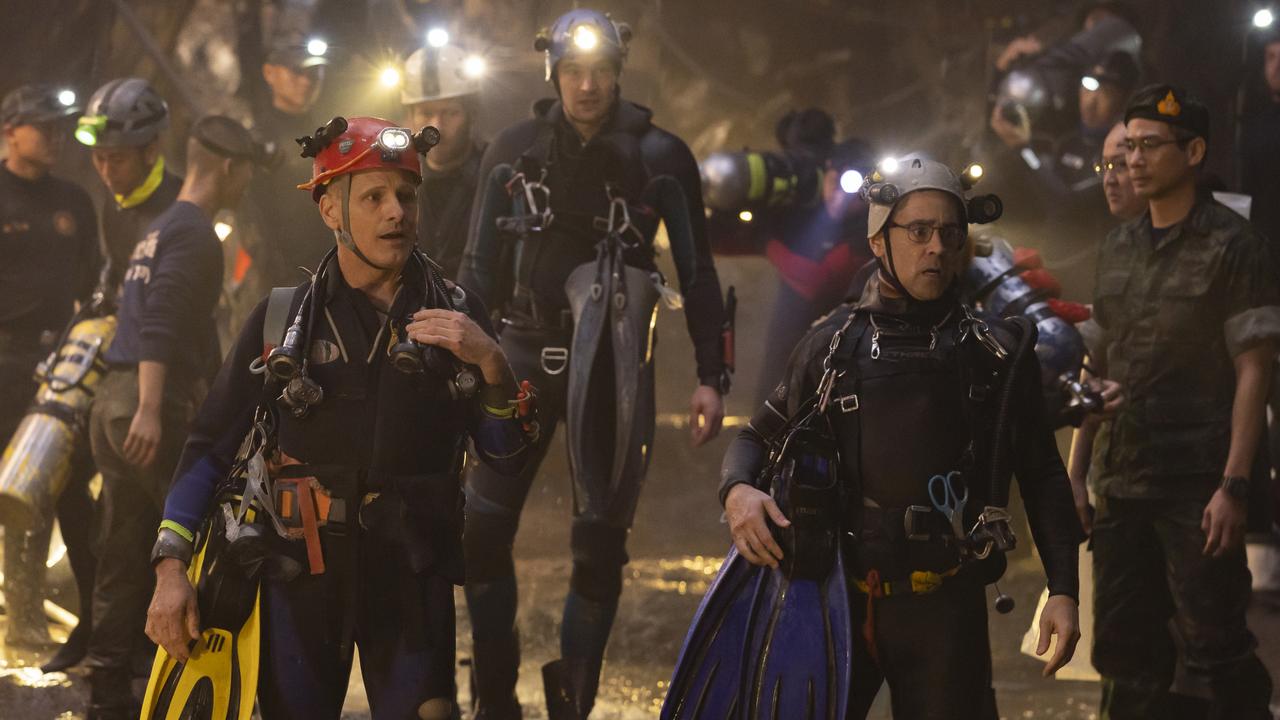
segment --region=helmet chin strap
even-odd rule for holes
[[[342,213],[343,225],[341,229],[334,231],[338,242],[349,250],[359,259],[367,265],[379,271],[389,271],[395,268],[380,265],[370,260],[358,247],[348,229],[351,225],[350,218],[350,200],[353,181],[353,174],[347,174],[347,188],[342,201]]]
[[[885,255],[884,259],[878,259],[881,273],[898,292],[911,302],[922,302],[907,290],[898,277],[893,258],[891,241],[887,225],[884,230],[884,239]]]

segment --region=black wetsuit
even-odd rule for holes
[[[6,445],[25,415],[38,387],[33,378],[36,365],[45,358],[72,315],[74,303],[89,301],[101,262],[98,245],[94,209],[86,192],[75,184],[46,175],[36,180],[21,179],[0,162],[0,254],[6,259],[0,266],[0,441]],[[25,576],[42,570],[52,523],[32,536],[6,535],[5,574],[10,618],[9,642],[20,641],[24,623],[40,628],[33,638],[46,637],[42,604],[43,578]],[[87,621],[95,563],[90,545],[93,504],[86,484],[93,471],[87,443],[81,441],[73,466],[72,476],[57,505],[59,523],[80,592],[80,613]],[[16,540],[38,555],[30,564],[18,562],[28,552]]]
[[[453,699],[454,625],[453,585],[463,580],[461,463],[468,436],[480,457],[507,473],[518,473],[529,453],[520,420],[495,416],[485,408],[505,409],[514,389],[486,385],[474,399],[453,399],[442,375],[402,373],[389,360],[390,317],[398,319],[425,305],[420,272],[407,272],[403,288],[387,314],[379,312],[364,293],[349,287],[334,261],[321,281],[325,299],[311,329],[309,374],[324,390],[324,399],[299,420],[277,401],[280,389],[249,369],[263,353],[266,300],[250,315],[194,423],[165,506],[164,521],[192,532],[209,510],[216,487],[229,470],[258,405],[264,401],[276,417],[280,453],[304,465],[287,467],[289,477],[313,476],[344,510],[332,511],[319,532],[326,567],[320,575],[309,572],[306,542],[271,535],[278,566],[296,569],[296,576],[268,574],[262,585],[263,646],[258,699],[264,718],[338,718],[346,692],[354,647],[358,647],[370,706],[375,717],[417,717],[417,707],[431,698]],[[483,305],[472,295],[466,310],[481,327],[491,332]],[[308,283],[294,293],[288,317],[295,316]],[[425,307],[443,307],[441,299],[432,293]]]
[[[953,532],[942,514],[931,509],[930,477],[961,470],[969,492],[963,528],[971,528],[985,505],[991,504],[991,450],[982,439],[992,437],[997,402],[1009,373],[1015,372],[1010,420],[1016,430],[1003,462],[1016,476],[1052,594],[1078,596],[1077,545],[1083,537],[1064,468],[1040,401],[1038,360],[1033,352],[1025,352],[1020,367],[1005,367],[999,381],[991,381],[982,346],[971,335],[965,340],[966,309],[952,299],[909,304],[880,297],[878,282],[871,282],[858,304],[842,306],[814,327],[796,350],[782,383],[730,446],[722,469],[721,501],[736,483],[755,484],[771,439],[798,408],[815,393],[832,337],[854,310],[868,319],[854,324],[841,343],[855,343],[832,397],[857,401],[835,401],[829,413],[840,447],[841,472],[848,498],[843,525],[855,628],[864,624],[874,603],[872,645],[855,636],[850,718],[864,718],[883,680],[890,683],[895,718],[996,718],[983,584],[998,578],[1005,565],[1001,554],[962,566],[955,545],[943,540]],[[901,583],[920,570],[945,576],[939,589],[931,593],[892,595],[869,600],[857,581],[870,582],[873,570],[883,582]],[[1019,335],[1003,322],[983,317],[1012,358]],[[927,539],[907,540],[905,516],[910,506],[928,507],[916,526]]]
[[[516,586],[512,547],[522,506],[557,425],[564,418],[567,372],[553,373],[555,361],[548,363],[543,350],[569,348],[573,328],[564,282],[576,266],[596,260],[596,245],[605,235],[594,222],[609,215],[607,184],[636,204],[650,178],[667,176],[678,181],[689,216],[691,242],[671,236],[688,327],[695,349],[699,382],[719,388],[723,369],[723,302],[707,239],[698,167],[687,146],[675,136],[650,124],[650,110],[620,99],[602,130],[585,144],[565,118],[560,103],[544,99],[535,106],[535,117],[508,128],[494,140],[484,157],[461,280],[503,313],[502,345],[518,377],[537,385],[542,433],[531,463],[518,478],[506,477],[480,466],[468,474],[467,597],[472,620],[478,701],[495,718],[511,713],[520,651],[515,628]],[[572,535],[573,572],[561,632],[561,655],[582,665],[579,674],[587,708],[594,696],[600,665],[622,586],[622,569],[627,561],[625,542],[635,505],[618,503],[631,508],[602,523],[574,517]],[[547,231],[527,241],[496,232],[493,215],[486,215],[486,194],[495,166],[516,163],[524,155],[536,160],[521,166],[536,178],[545,167],[554,219]],[[652,241],[659,219],[653,210],[633,210],[630,217],[645,241],[624,253],[627,264],[649,271],[656,270]],[[488,193],[488,203],[503,206],[497,215],[511,215],[511,202],[499,188]],[[618,493],[639,494],[639,477]],[[608,420],[611,409],[584,423]]]
[[[466,161],[459,166],[448,171],[434,171],[423,162],[423,180],[418,202],[418,215],[417,230],[420,246],[428,256],[438,264],[444,277],[452,279],[458,277],[467,240],[468,226],[472,212],[472,205],[478,183],[481,160],[487,146],[483,144],[475,144],[470,149]]]

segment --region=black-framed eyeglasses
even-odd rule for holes
[[[887,227],[896,228],[901,228],[907,231],[907,235],[911,242],[917,245],[924,245],[930,242],[935,232],[939,233],[943,246],[950,249],[955,249],[962,246],[967,236],[967,229],[964,225],[953,224],[935,225],[928,222],[918,221],[905,224],[889,222]]]
[[[1125,139],[1125,145],[1129,153],[1135,152],[1140,149],[1143,151],[1149,151],[1157,149],[1166,145],[1176,144],[1180,147],[1184,146],[1189,142],[1191,138],[1174,138],[1168,139],[1151,136],[1146,136],[1136,140],[1130,139]]]
[[[1094,170],[1099,177],[1104,176],[1107,172],[1124,173],[1128,173],[1128,166],[1126,161],[1122,159],[1109,160],[1103,159],[1095,163]]]

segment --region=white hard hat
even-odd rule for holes
[[[897,204],[908,194],[922,190],[936,190],[952,196],[958,201],[964,222],[988,224],[999,218],[1004,207],[995,195],[969,197],[967,192],[981,174],[980,166],[970,165],[962,176],[944,164],[914,153],[902,158],[891,158],[881,162],[865,180],[861,193],[868,204],[868,220],[867,237],[873,237],[883,229]]]
[[[423,47],[412,53],[406,62],[401,98],[402,105],[411,105],[423,102],[479,94],[483,63],[454,45],[446,45],[442,47]]]

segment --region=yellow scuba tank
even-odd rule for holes
[[[88,415],[96,388],[107,370],[102,357],[114,338],[118,322],[114,316],[81,319],[72,323],[56,353],[39,366],[37,373],[42,381],[29,411],[10,440],[0,462],[0,524],[21,531],[34,527],[51,516],[55,503],[68,482],[71,459],[77,443],[84,441]]]

